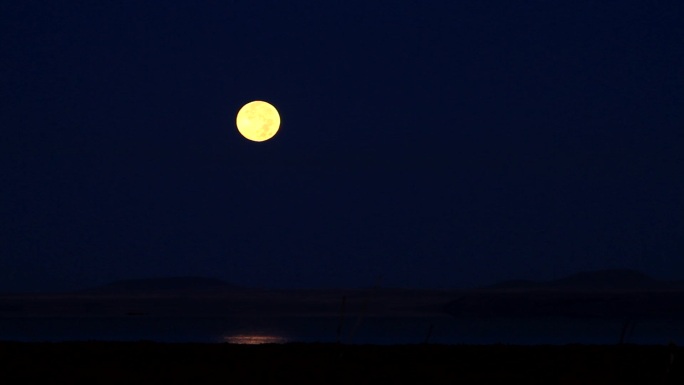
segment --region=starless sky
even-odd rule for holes
[[[684,279],[684,2],[657,0],[631,1],[407,1],[20,1],[0,3],[0,291],[72,290],[119,279],[189,275],[219,277],[240,285],[272,287],[357,287],[361,286],[470,287],[512,278],[551,279],[586,269],[633,268],[662,279]],[[239,136],[234,119],[242,104],[263,99],[278,107],[282,120],[280,132],[269,142],[253,143]]]

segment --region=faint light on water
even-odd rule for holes
[[[258,344],[280,344],[288,342],[286,338],[282,336],[273,335],[257,334],[235,334],[237,335],[224,336],[223,341],[228,343],[235,344],[257,345]]]

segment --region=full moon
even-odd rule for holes
[[[280,117],[275,107],[267,102],[261,101],[253,101],[243,106],[238,112],[236,120],[236,124],[239,131],[245,138],[252,141],[261,142],[270,139],[276,134],[279,129],[280,123]]]

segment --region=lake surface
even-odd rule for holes
[[[269,317],[172,317],[134,316],[99,317],[16,317],[0,318],[0,340],[35,342],[42,341],[128,341],[147,340],[160,342],[241,343],[328,342],[362,344],[414,344],[426,342],[442,344],[573,344],[616,344],[625,328],[625,342],[637,344],[666,344],[671,341],[684,343],[684,322],[661,320],[638,320],[625,327],[625,321],[553,318],[543,319],[493,319],[457,318],[439,315],[427,317],[348,317],[340,322],[339,317],[301,317],[297,316]]]

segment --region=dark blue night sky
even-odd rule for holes
[[[552,279],[582,270],[629,267],[663,279],[684,279],[684,1],[408,1],[19,1],[0,3],[0,291],[72,290],[118,279],[191,275],[218,277],[240,285],[266,287],[471,287],[510,278]],[[251,100],[267,100],[280,110],[281,129],[273,140],[259,144],[242,139],[233,122],[240,107]]]

